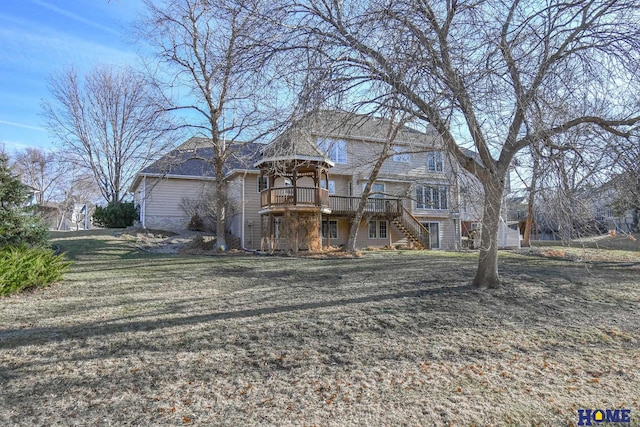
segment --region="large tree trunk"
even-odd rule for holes
[[[502,197],[504,189],[504,179],[496,178],[490,178],[484,185],[485,196],[482,223],[481,240],[479,260],[478,268],[474,279],[472,283],[474,287],[483,288],[495,288],[499,287],[501,282],[498,271],[498,231],[501,213]]]

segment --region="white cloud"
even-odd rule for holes
[[[0,59],[5,66],[12,64],[24,71],[28,70],[42,76],[48,75],[55,69],[59,69],[67,65],[74,64],[83,69],[85,64],[92,65],[97,63],[134,64],[138,58],[137,54],[130,50],[110,46],[49,28],[43,28],[34,23],[15,19],[0,15],[0,43],[4,47],[0,53]]]
[[[10,126],[17,127],[25,129],[35,130],[45,132],[47,131],[43,128],[15,122],[3,120],[0,120],[0,124]]]
[[[117,35],[120,35],[120,32],[110,27],[101,24],[78,15],[72,12],[60,8],[47,2],[39,0],[32,0],[32,3],[57,13],[61,15],[101,30],[107,32]]]

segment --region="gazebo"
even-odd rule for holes
[[[263,158],[254,165],[261,170],[260,182],[263,189],[260,194],[261,235],[262,249],[272,251],[279,249],[296,251],[300,249],[319,250],[322,244],[320,233],[322,215],[330,214],[328,184],[329,169],[335,165],[325,154],[317,148],[315,141],[311,136],[291,130],[266,147],[262,154]]]

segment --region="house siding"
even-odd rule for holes
[[[144,216],[146,228],[174,231],[180,231],[186,229],[191,217],[182,207],[183,200],[196,200],[205,196],[213,187],[214,182],[201,180],[173,178],[154,178],[146,177],[145,201],[144,205],[145,209]]]

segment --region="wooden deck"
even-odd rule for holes
[[[401,214],[402,203],[401,199],[369,198],[367,201],[364,212],[365,216],[375,216],[393,218]],[[336,196],[330,196],[329,201],[329,205],[332,215],[350,216],[354,216],[360,202],[360,197]]]
[[[328,190],[320,188],[304,187],[276,187],[261,191],[261,213],[277,213],[286,209],[298,211],[320,211],[324,213],[339,216],[354,216],[360,201],[360,197],[354,197],[329,195]],[[364,212],[366,216],[372,216],[394,218],[402,214],[402,199],[368,198]]]
[[[261,209],[260,213],[275,213],[282,212],[287,209],[302,212],[317,212],[330,213],[329,206],[329,197],[328,190],[320,188],[306,187],[275,187],[266,189],[261,192]]]

